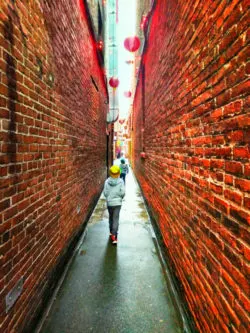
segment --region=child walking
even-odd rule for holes
[[[120,161],[121,162],[120,167],[121,172],[120,177],[122,179],[123,179],[125,185],[125,180],[126,176],[129,172],[129,168],[125,161],[126,160],[122,158]]]
[[[125,195],[125,188],[123,180],[120,177],[120,169],[118,165],[114,165],[109,169],[110,177],[105,181],[104,188],[104,195],[107,201],[107,206],[109,214],[109,221],[110,237],[112,244],[116,245],[118,241],[117,238],[119,223],[119,216],[123,199]]]

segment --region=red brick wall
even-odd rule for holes
[[[158,1],[152,18],[147,50],[144,57],[145,69],[145,117],[144,134],[142,130],[143,118],[143,79],[141,74],[134,103],[133,126],[133,148],[134,168],[148,203],[160,228],[172,266],[179,280],[189,307],[200,332],[246,332],[249,324],[249,286],[247,279],[250,255],[249,251],[250,195],[250,181],[249,144],[250,140],[249,87],[249,74],[250,64],[247,60],[249,37],[249,13],[246,8],[249,2],[244,0],[220,1],[191,0],[181,1]],[[144,144],[147,157],[141,160],[139,154]],[[142,132],[145,138],[142,143]]]
[[[0,262],[1,267],[0,284],[1,332],[21,332],[29,326],[43,299],[51,274],[63,253],[82,226],[102,188],[106,175],[106,127],[107,96],[102,74],[98,63],[95,49],[85,17],[82,1],[65,0],[49,1],[29,0],[0,1],[0,130],[1,146],[0,163],[0,233],[1,249]],[[24,280],[23,292],[15,304],[6,315],[5,310],[5,297],[22,276]]]

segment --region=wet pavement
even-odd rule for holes
[[[152,237],[152,227],[140,191],[131,171],[126,179],[126,194],[120,214],[120,222],[117,246],[112,245],[109,240],[108,215],[105,200],[102,194],[88,224],[86,233],[76,251],[67,273],[59,289],[49,312],[40,324],[39,332],[46,333],[86,333],[90,332],[99,333],[158,333],[162,332],[173,333],[184,332],[182,319],[171,299],[166,280]]]

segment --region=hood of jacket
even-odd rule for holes
[[[122,180],[121,178],[115,178],[109,177],[108,179],[108,183],[110,186],[114,186],[123,181]]]

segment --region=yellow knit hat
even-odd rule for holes
[[[113,178],[118,178],[120,175],[120,170],[119,166],[115,165],[114,165],[109,169],[110,173],[110,176]]]

